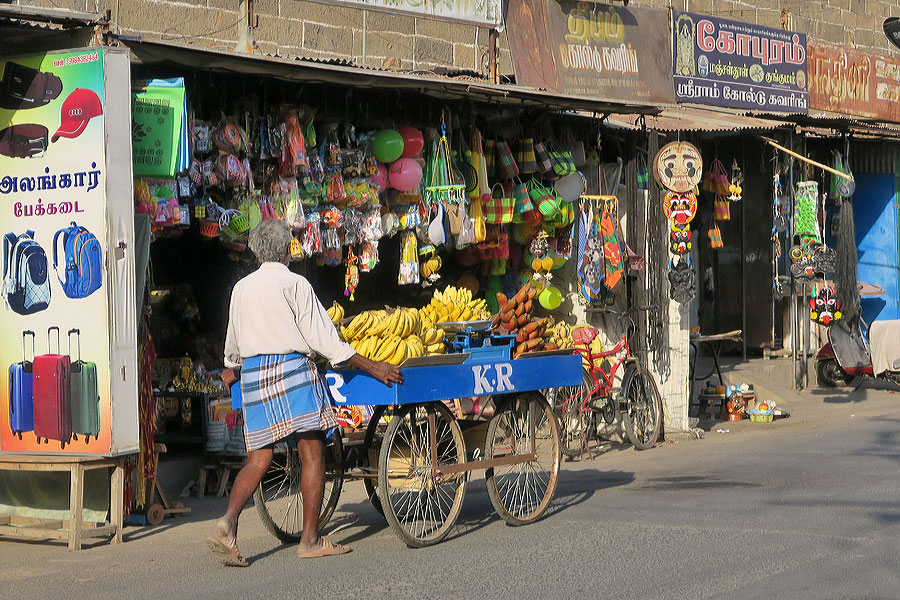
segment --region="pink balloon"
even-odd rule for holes
[[[378,162],[375,175],[371,177],[371,183],[377,187],[379,192],[380,192],[387,188],[388,182],[388,172],[386,166]]]
[[[402,192],[409,192],[415,190],[421,182],[423,175],[422,169],[414,159],[410,158],[401,158],[391,164],[389,171],[389,178],[390,186]]]
[[[420,155],[424,147],[424,138],[422,132],[415,128],[411,127],[404,127],[398,130],[404,141],[404,149],[401,157],[410,158]]]

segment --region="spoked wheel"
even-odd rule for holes
[[[547,396],[558,422],[559,433],[561,440],[561,450],[564,455],[570,458],[579,457],[586,448],[587,441],[594,435],[595,430],[594,415],[589,411],[583,411],[582,406],[586,394],[594,388],[594,381],[587,370],[583,370],[583,386],[570,386],[553,389]]]
[[[255,506],[263,524],[268,531],[284,543],[299,542],[303,524],[303,508],[300,487],[302,467],[296,447],[284,442],[276,445],[271,465],[263,477],[253,497]],[[318,525],[320,529],[325,526],[333,514],[341,492],[343,480],[343,448],[340,434],[326,440],[325,455],[325,480],[323,500]]]
[[[516,526],[528,524],[538,520],[546,511],[554,495],[557,486],[560,461],[560,437],[556,418],[546,400],[538,394],[526,393],[512,399],[491,419],[487,432],[486,455],[488,459],[535,453],[533,459],[527,462],[493,467],[486,470],[486,484],[489,497],[498,515],[511,525]]]
[[[381,420],[385,413],[387,407],[383,406],[376,406],[374,411],[367,426],[364,442],[364,451],[366,454],[366,460],[369,461],[369,457],[373,455],[369,450],[375,450],[374,454],[376,462],[380,452],[381,440],[377,430]],[[378,513],[384,516],[384,511],[377,493],[377,479],[366,476],[363,481],[367,495],[372,505]],[[377,468],[377,463],[375,465],[367,463],[369,468]]]
[[[433,469],[465,462],[466,458],[464,441],[460,427],[449,410],[441,403],[400,407],[391,419],[382,442],[379,459],[378,492],[387,521],[398,536],[410,547],[423,547],[438,543],[448,535],[460,513],[465,492],[467,476],[465,472],[434,474]]]
[[[625,433],[635,448],[640,450],[652,448],[655,444],[662,428],[662,402],[654,379],[648,371],[638,368],[631,368],[626,374],[622,391]]]

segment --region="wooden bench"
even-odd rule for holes
[[[80,550],[84,538],[110,537],[110,543],[122,543],[124,488],[124,457],[101,458],[65,456],[0,455],[0,470],[42,472],[70,472],[69,516],[68,523],[58,520],[30,518],[7,515],[0,515],[0,536],[11,536],[32,539],[67,539],[69,551]],[[110,521],[100,524],[86,523],[82,520],[84,499],[84,471],[111,467],[110,484]]]

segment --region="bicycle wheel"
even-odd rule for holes
[[[284,442],[276,444],[271,464],[254,493],[253,500],[260,518],[264,526],[270,533],[283,542],[299,542],[303,524],[302,499],[300,484],[302,467],[296,447]],[[326,440],[325,455],[325,480],[323,500],[318,524],[319,530],[325,526],[333,514],[342,490],[343,476],[343,447],[340,434]]]
[[[387,407],[383,406],[376,406],[367,426],[364,442],[364,450],[367,462],[371,456],[370,449],[376,450],[375,454],[376,458],[379,454],[382,436],[378,435],[378,429],[381,419],[386,411]],[[367,495],[372,505],[378,513],[384,516],[384,511],[377,493],[377,478],[365,477],[363,481]],[[376,465],[368,464],[369,468],[377,467],[377,457],[376,459]]]
[[[539,519],[547,510],[557,488],[560,459],[560,438],[555,416],[544,398],[538,394],[528,393],[518,396],[507,403],[489,422],[486,444],[487,459],[530,453],[534,450],[535,457],[532,461],[488,468],[485,475],[488,495],[498,515],[511,525],[518,526],[531,523]]]
[[[636,449],[640,450],[652,448],[656,443],[662,427],[662,403],[656,384],[651,374],[647,371],[638,367],[631,367],[626,373],[623,385],[622,395],[624,406],[624,424],[626,435]]]
[[[552,389],[552,399],[548,399],[557,418],[559,433],[561,439],[560,448],[562,453],[569,458],[579,457],[586,448],[587,441],[593,436],[594,429],[594,415],[589,411],[581,410],[586,394],[593,390],[595,384],[589,372],[585,369],[583,373],[583,382],[581,386],[570,386]]]
[[[437,467],[461,463],[466,460],[464,441],[460,427],[450,412],[441,402],[427,404],[402,406],[393,416],[385,433],[379,457],[378,494],[388,522],[400,539],[410,547],[423,547],[438,543],[448,535],[460,513],[465,492],[467,473],[463,472],[434,476],[432,469],[434,464],[431,440],[435,439]]]

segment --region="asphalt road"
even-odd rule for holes
[[[0,598],[356,598],[844,598],[900,598],[898,538],[900,531],[900,486],[898,482],[900,395],[872,389],[810,394],[789,404],[794,416],[771,424],[720,423],[702,440],[664,444],[644,453],[616,446],[589,460],[564,464],[556,500],[547,518],[530,526],[512,529],[493,514],[481,479],[471,481],[459,525],[452,537],[438,546],[418,550],[406,549],[364,499],[360,482],[348,483],[329,536],[354,548],[352,554],[299,562],[292,547],[278,545],[264,530],[252,507],[245,512],[241,527],[241,549],[253,564],[247,569],[225,568],[214,561],[203,543],[225,500],[188,498],[195,512],[189,517],[167,519],[157,528],[128,528],[123,546],[98,545],[74,554],[52,543],[0,541]]]

